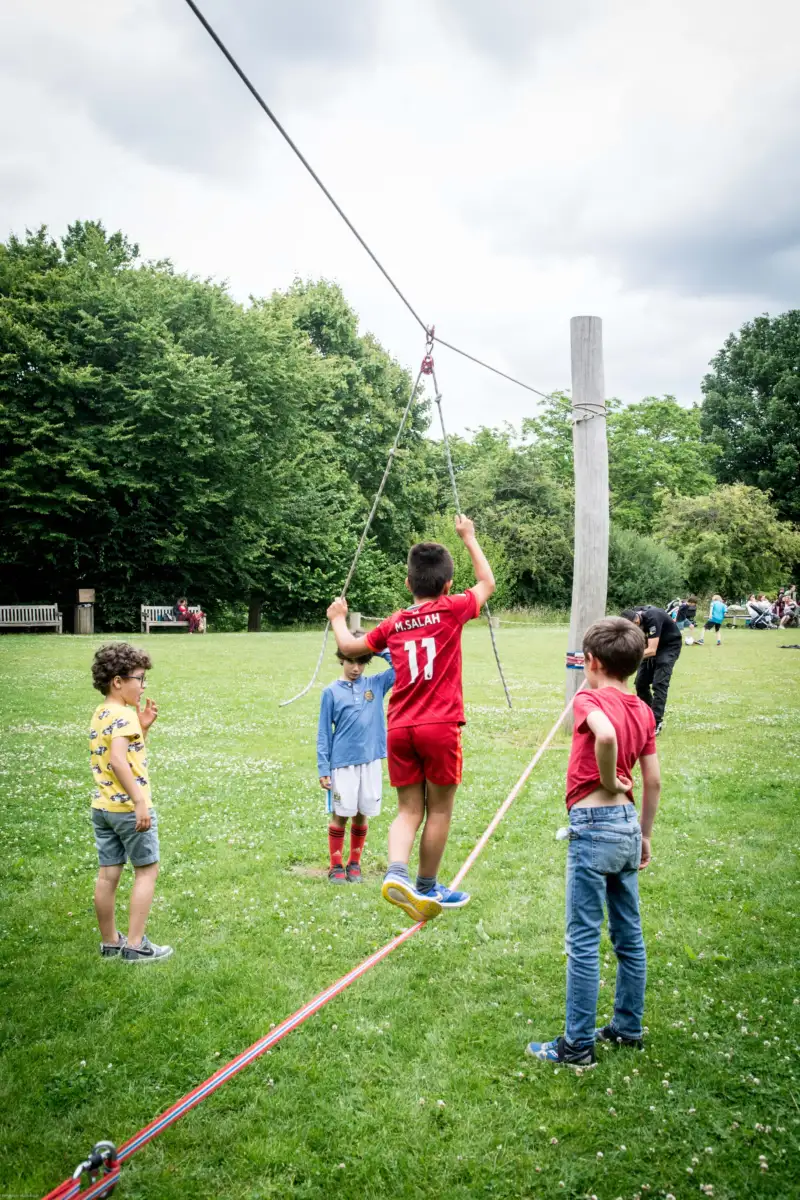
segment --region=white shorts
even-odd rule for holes
[[[332,771],[332,790],[328,793],[329,801],[329,810],[341,817],[354,817],[358,814],[370,817],[379,815],[381,809],[382,787],[382,760],[378,759],[365,764],[341,767]]]

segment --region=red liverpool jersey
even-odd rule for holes
[[[469,590],[463,594],[443,596],[396,612],[367,634],[367,644],[375,653],[389,648],[396,677],[388,708],[388,725],[389,729],[426,723],[465,723],[462,689],[461,633],[466,622],[478,616],[480,610],[476,595]]]

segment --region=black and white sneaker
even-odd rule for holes
[[[568,1044],[563,1036],[548,1042],[532,1042],[527,1045],[525,1053],[539,1060],[576,1068],[593,1067],[596,1061],[595,1051],[593,1046],[582,1049],[578,1049]]]
[[[620,1034],[610,1024],[606,1026],[595,1030],[595,1036],[597,1041],[624,1047],[629,1047],[641,1050],[643,1047],[643,1039],[626,1037]]]
[[[100,952],[101,956],[110,958],[119,956],[127,943],[126,936],[117,930],[117,943],[100,943]]]
[[[145,934],[142,939],[141,945],[137,948],[126,943],[121,952],[121,956],[124,961],[131,962],[151,962],[165,960],[173,954],[173,948],[169,946],[161,946],[151,943]]]
[[[659,736],[663,730],[665,723],[663,719],[657,723],[655,729],[655,736]]]

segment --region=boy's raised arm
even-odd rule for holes
[[[347,602],[344,598],[340,597],[333,601],[327,610],[327,616],[333,630],[339,650],[347,657],[356,657],[374,652],[367,642],[366,636],[359,638],[354,637],[347,628],[346,617],[348,610]]]
[[[470,589],[476,596],[479,608],[483,607],[495,590],[495,579],[490,565],[477,540],[473,521],[463,514],[458,514],[455,519],[455,525],[456,531],[467,549],[471,559],[477,583]]]

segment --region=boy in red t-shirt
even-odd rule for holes
[[[427,920],[450,908],[463,907],[470,895],[438,884],[436,876],[447,841],[456,790],[462,778],[461,729],[465,722],[462,689],[461,634],[466,622],[476,617],[495,589],[494,575],[476,539],[473,521],[459,514],[454,525],[471,557],[477,583],[461,595],[450,596],[455,565],[449,551],[438,543],[417,543],[409,552],[406,585],[413,596],[414,604],[393,614],[364,637],[356,638],[348,632],[346,622],[347,605],[343,599],[335,600],[327,611],[340,651],[349,657],[389,649],[396,677],[387,715],[389,777],[398,794],[398,815],[389,830],[389,867],[381,890],[385,899],[401,908],[415,920]],[[424,820],[415,887],[409,881],[408,864],[416,835]]]
[[[651,859],[651,835],[660,795],[660,769],[655,743],[655,721],[652,710],[627,688],[627,680],[637,669],[646,647],[642,629],[623,618],[610,618],[593,623],[583,639],[586,686],[575,695],[573,740],[567,771],[567,808],[570,816],[566,900],[567,1004],[565,1036],[544,1043],[532,1042],[526,1051],[539,1059],[576,1067],[595,1063],[595,1040],[641,1048],[646,971],[646,957],[639,910],[638,873]],[[610,1025],[596,1029],[596,1014],[599,989],[599,949],[604,906],[608,909],[609,934],[618,961],[614,1014]],[[632,770],[638,760],[641,768],[643,786],[641,827],[634,806]]]

